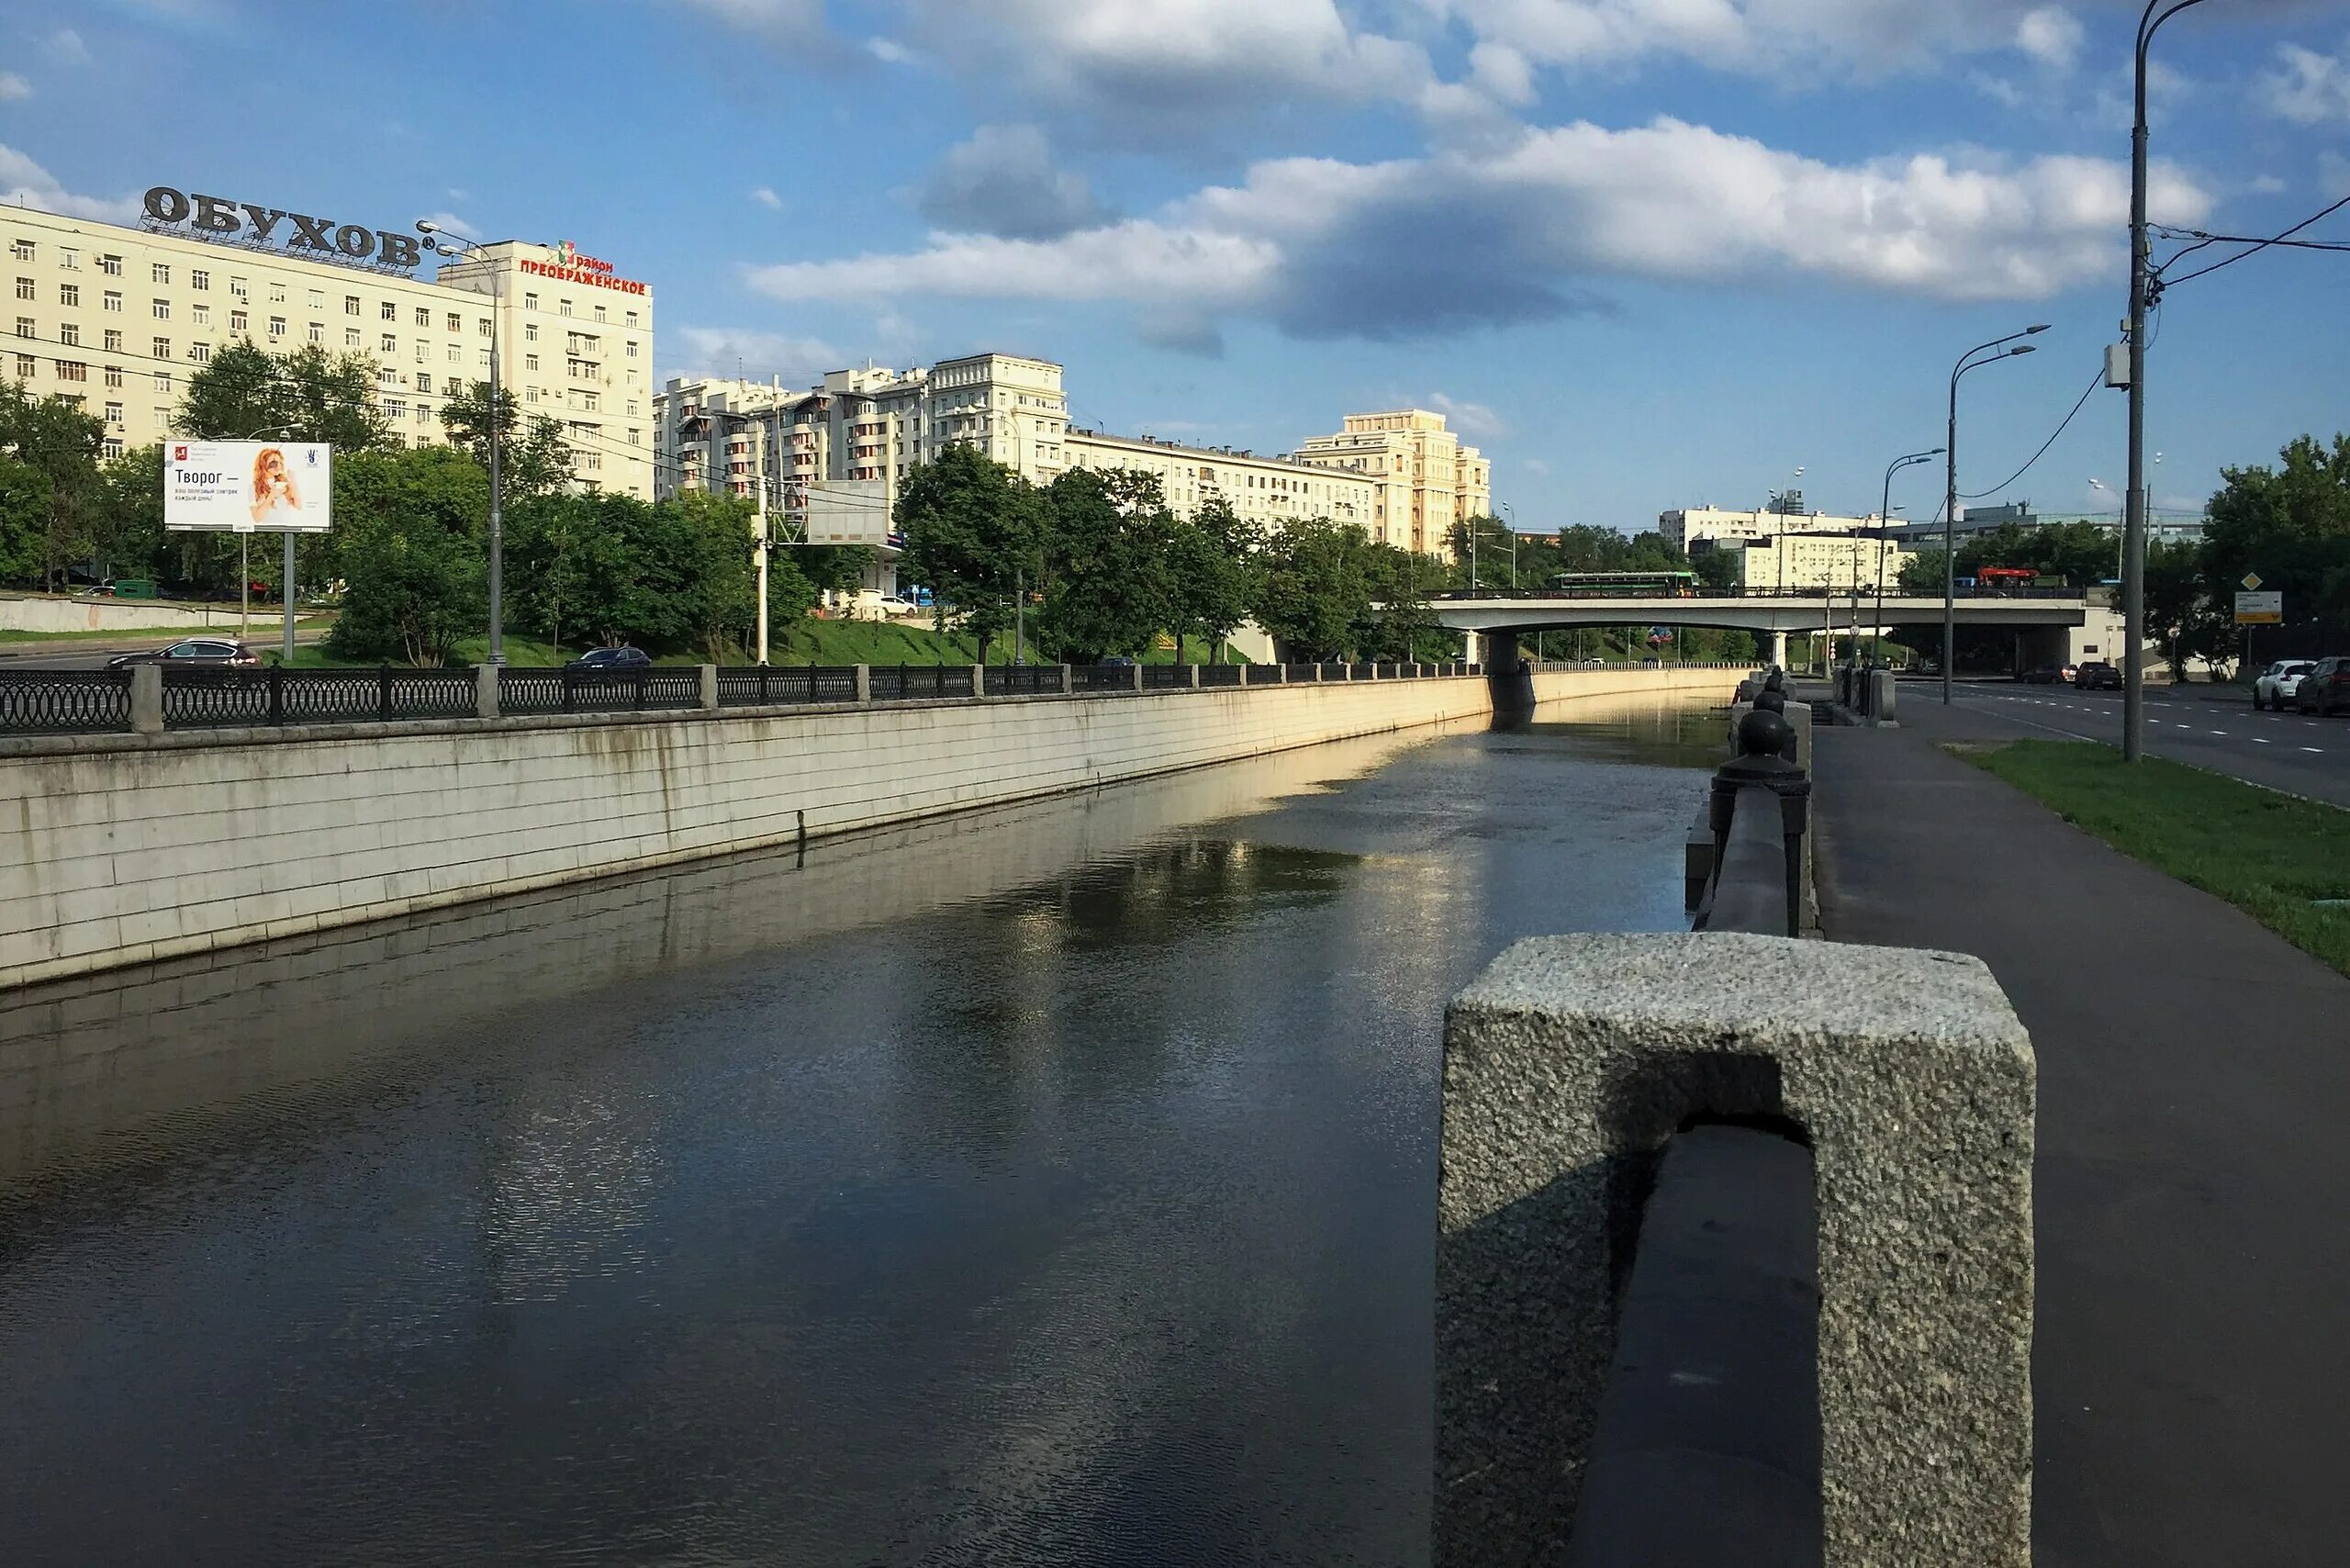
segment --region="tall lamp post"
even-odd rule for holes
[[[2143,567],[2146,525],[2144,441],[2145,323],[2149,276],[2147,73],[2149,50],[2154,33],[2165,21],[2203,0],[2148,0],[2138,28],[2135,42],[2128,319],[2128,465],[2122,577],[2124,617],[2124,705],[2121,750],[2125,762],[2141,759],[2143,741]]]
[[[1495,502],[1507,516],[1507,523],[1510,538],[1510,582],[1513,594],[1516,591],[1517,586],[1516,573],[1516,547],[1517,533],[1515,523],[1514,509],[1505,501]]]
[[[1894,474],[1902,468],[1929,462],[1932,456],[1944,454],[1945,448],[1934,448],[1901,456],[1893,461],[1885,471],[1879,515],[1878,562],[1876,594],[1876,619],[1872,643],[1872,663],[1881,652],[1882,632],[1882,603],[1884,596],[1886,559],[1886,534],[1890,529],[1890,480]]]
[[[496,667],[505,663],[502,640],[502,496],[500,468],[501,431],[504,420],[501,390],[499,342],[503,332],[501,278],[486,249],[476,243],[447,238],[440,225],[429,218],[417,220],[417,230],[426,237],[426,246],[439,254],[480,261],[489,267],[492,286],[493,319],[489,351],[490,406],[488,426],[489,500],[487,524],[487,664]]]
[[[754,485],[755,510],[754,520],[755,543],[754,562],[756,575],[756,663],[763,666],[769,663],[769,577],[770,533],[765,432],[758,429],[758,416],[743,410],[705,409],[699,409],[695,417],[716,426],[722,420],[732,419],[754,429],[758,446],[757,470]]]
[[[1954,519],[1957,498],[1955,466],[1957,394],[1960,376],[1974,368],[2033,352],[2033,345],[2019,343],[2017,340],[2049,330],[2045,322],[1975,347],[1963,355],[1953,369],[1949,384],[1948,424],[1946,435],[1946,495],[1943,513],[1945,566],[1942,669],[1942,700],[1946,706],[1953,702],[1952,684],[1954,657]],[[1993,350],[2002,351],[1981,360],[1975,357]]]

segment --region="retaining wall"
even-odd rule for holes
[[[212,609],[191,609],[96,598],[75,599],[0,596],[0,630],[54,633],[154,629],[195,631],[209,628],[228,634],[239,622],[239,608],[234,603]],[[257,632],[266,632],[282,623],[282,610],[274,607],[252,617]]]
[[[0,984],[23,983],[1138,778],[1326,741],[1485,715],[1487,683],[1474,677],[1090,696],[897,702],[667,715],[615,714],[20,740],[0,743]],[[1720,671],[1571,672],[1550,680],[1554,696],[1726,689]]]

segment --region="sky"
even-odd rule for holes
[[[1873,512],[1892,458],[1942,443],[1950,368],[1968,347],[2044,320],[2033,354],[1968,374],[1961,391],[1959,490],[2063,513],[2111,510],[2124,477],[2124,395],[2091,386],[2125,310],[2132,0],[54,0],[0,18],[0,200],[129,222],[156,184],[394,229],[428,215],[479,239],[567,240],[654,287],[659,370],[811,380],[829,369],[1001,351],[1059,360],[1078,424],[1270,452],[1337,429],[1342,412],[1412,405],[1439,410],[1494,460],[1494,493],[1522,529],[1590,523],[1638,531],[1673,506],[1753,507],[1789,485],[1827,511]],[[2153,49],[2154,218],[2200,233],[2271,235],[2350,194],[2350,0],[2213,0],[2167,24]],[[2197,509],[2228,465],[2267,461],[2294,434],[2350,430],[2350,252],[2273,249],[2191,283],[2183,262],[2151,338],[2148,432],[2157,507]],[[1940,506],[1940,464],[1903,471],[1894,503],[1924,519]],[[2303,234],[2350,241],[2350,207]],[[2034,467],[2008,483],[2078,402],[2078,412]]]

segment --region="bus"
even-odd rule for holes
[[[1984,566],[1978,568],[1975,576],[1974,592],[1986,595],[2002,595],[2034,587],[2042,575],[2034,568]]]
[[[1546,588],[1550,592],[1574,597],[1632,598],[1687,598],[1695,596],[1697,585],[1696,574],[1688,570],[1611,572],[1560,572],[1546,578]]]

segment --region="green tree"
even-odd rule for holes
[[[349,657],[386,660],[397,658],[422,667],[446,665],[457,639],[480,632],[486,620],[486,565],[476,541],[420,509],[358,514],[340,525],[340,555],[350,580],[342,611],[329,639],[333,650]]]
[[[778,558],[789,556],[798,573],[817,590],[853,593],[860,589],[878,559],[878,551],[867,545],[809,545],[783,547],[772,553]]]
[[[2232,593],[2245,574],[2257,572],[2265,588],[2282,591],[2288,616],[2296,621],[2313,616],[2350,620],[2350,436],[2336,435],[2330,444],[2304,434],[2281,449],[2278,465],[2223,468],[2221,489],[2211,498],[2205,540],[2207,583],[2215,597]]]
[[[1362,657],[1375,661],[1411,662],[1426,655],[1431,658],[1457,656],[1457,636],[1443,633],[1428,598],[1429,585],[1444,580],[1441,564],[1384,543],[1366,542],[1362,557],[1362,577],[1366,599],[1350,640]]]
[[[1939,598],[1944,591],[1944,553],[1936,547],[1913,552],[1903,560],[1899,575],[1899,591],[1906,596],[1930,597]]]
[[[2189,541],[2148,541],[2143,569],[2144,625],[2148,636],[2162,646],[2175,680],[2184,680],[2186,657],[2216,653],[2232,638],[2232,600],[2224,615],[2210,588],[2204,547]]]
[[[28,584],[40,580],[50,505],[50,483],[40,470],[12,456],[0,455],[0,582]]]
[[[162,448],[157,444],[134,447],[101,464],[91,526],[93,546],[100,575],[118,577],[163,576],[173,566],[171,542],[162,526]]]
[[[1259,592],[1260,569],[1256,556],[1263,543],[1262,530],[1237,513],[1227,501],[1218,496],[1203,504],[1191,519],[1173,524],[1168,535],[1166,555],[1168,601],[1174,628],[1180,633],[1196,633],[1211,648],[1211,662],[1222,662],[1225,640],[1253,612]]]
[[[1269,536],[1262,555],[1263,569],[1256,618],[1285,657],[1325,660],[1347,653],[1353,629],[1367,620],[1370,598],[1363,575],[1369,540],[1360,527],[1317,520],[1281,522]]]
[[[653,548],[647,549],[643,564],[657,564],[674,588],[674,610],[683,634],[676,639],[716,663],[731,640],[738,642],[756,618],[756,589],[752,502],[742,498],[691,491],[651,510]],[[788,578],[770,563],[770,604],[779,581],[790,588],[806,581],[794,570]]]
[[[508,502],[556,494],[566,488],[571,474],[571,454],[559,421],[536,412],[525,418],[512,390],[501,387],[498,401],[501,496]],[[452,392],[439,417],[452,443],[467,452],[487,471],[488,462],[491,399],[488,383],[475,380]]]
[[[1039,643],[1066,662],[1087,662],[1110,655],[1140,655],[1173,621],[1167,557],[1174,526],[1156,476],[1137,471],[1078,468],[1062,473],[1046,490],[1042,603],[1037,615]]]
[[[516,627],[544,639],[560,650],[568,639],[585,644],[621,625],[621,603],[624,587],[632,576],[635,543],[599,509],[603,497],[561,496],[525,501],[506,517],[503,560],[505,610]]]
[[[41,585],[51,589],[62,588],[68,563],[87,557],[91,546],[90,524],[98,482],[97,464],[104,437],[104,421],[83,411],[79,401],[62,397],[34,398],[21,385],[0,383],[0,452],[40,472],[48,484],[48,509],[42,528],[39,575]]]
[[[905,540],[905,567],[912,579],[931,588],[936,598],[936,622],[943,630],[951,616],[978,640],[982,663],[990,644],[1013,627],[1015,599],[1024,577],[1035,578],[1040,560],[1043,516],[1040,499],[1019,476],[968,444],[957,442],[911,470],[901,485],[893,520]]]
[[[275,439],[331,444],[338,457],[394,446],[400,439],[376,400],[377,365],[362,352],[333,355],[319,344],[306,344],[288,354],[272,354],[248,339],[223,347],[193,375],[173,428],[198,440]]]

